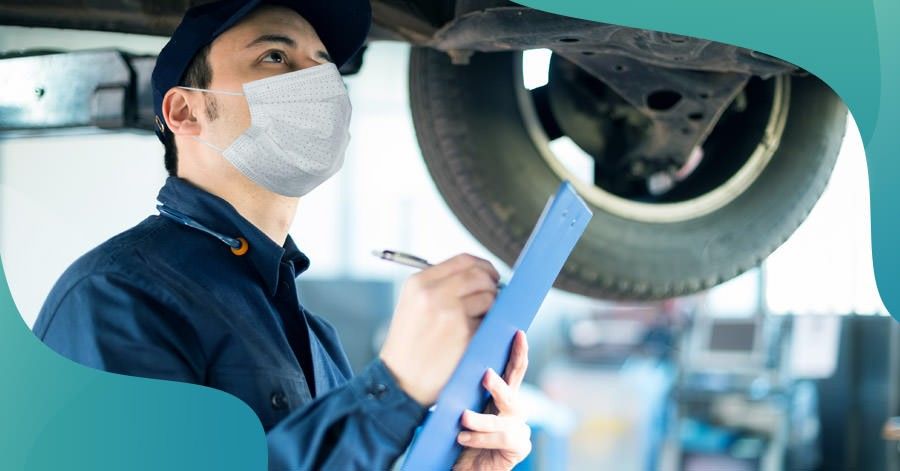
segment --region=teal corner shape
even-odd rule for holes
[[[0,458],[0,470],[148,470],[248,470],[265,469],[267,456],[265,435],[259,420],[250,408],[238,399],[218,390],[195,385],[110,374],[79,365],[57,354],[42,344],[26,326],[14,303],[4,274],[0,279]]]

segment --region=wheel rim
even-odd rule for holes
[[[790,95],[790,79],[786,76],[774,76],[773,95],[770,112],[761,139],[742,166],[723,183],[707,193],[678,202],[651,203],[633,200],[617,195],[581,178],[566,166],[550,146],[550,140],[541,123],[530,91],[524,84],[522,54],[516,54],[514,64],[514,80],[516,96],[527,132],[541,155],[553,172],[562,179],[570,181],[584,198],[596,207],[626,219],[651,223],[674,223],[698,218],[716,211],[732,202],[747,190],[764,171],[778,148],[788,115]]]

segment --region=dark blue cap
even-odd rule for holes
[[[312,25],[335,64],[339,67],[352,57],[365,41],[371,25],[371,8],[369,0],[220,0],[191,8],[187,11],[168,42],[158,55],[151,79],[154,98],[155,118],[155,131],[160,140],[164,139],[164,122],[162,110],[162,100],[168,90],[178,85],[191,61],[197,53],[222,33],[233,26],[261,4],[273,4],[293,9]]]

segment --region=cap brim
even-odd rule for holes
[[[339,67],[348,61],[366,41],[371,25],[371,6],[369,0],[330,0],[326,1],[268,0],[251,0],[227,20],[222,25],[215,33],[216,37],[239,22],[260,5],[277,5],[292,9],[309,22],[324,45],[333,62]]]

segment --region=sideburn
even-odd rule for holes
[[[218,102],[215,97],[208,93],[204,93],[205,107],[206,108],[205,112],[206,116],[209,121],[213,121],[217,119],[219,114],[218,106]]]

